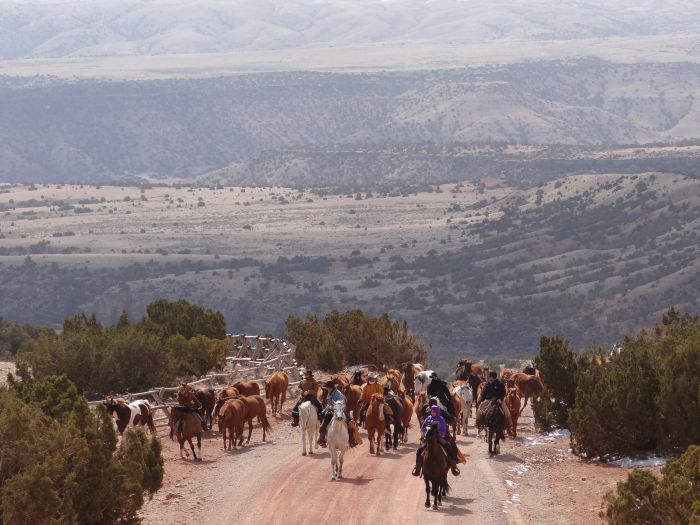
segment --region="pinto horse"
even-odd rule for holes
[[[426,496],[425,507],[430,508],[430,495],[432,494],[434,499],[432,508],[437,511],[438,505],[442,503],[442,495],[448,495],[450,488],[447,479],[447,474],[449,470],[449,465],[447,456],[445,451],[439,442],[439,434],[436,426],[430,425],[425,434],[425,447],[423,453],[423,476],[425,483]]]
[[[272,416],[274,416],[281,412],[283,406],[286,400],[286,395],[289,382],[289,376],[283,371],[276,371],[265,382],[265,392],[266,398],[270,400],[270,404]]]
[[[332,471],[331,478],[331,482],[342,478],[342,471],[345,451],[349,448],[349,432],[345,417],[346,406],[344,401],[340,400],[334,403],[333,408],[333,415],[331,421],[328,426],[327,437],[327,446],[331,456]]]
[[[376,455],[380,455],[382,449],[383,439],[386,428],[386,419],[384,411],[384,397],[380,394],[373,394],[370,400],[368,409],[365,415],[365,425],[368,435],[370,454],[375,454],[374,443],[376,432],[376,443],[377,441]]]
[[[172,441],[177,434],[180,451],[180,457],[182,458],[184,452],[187,458],[190,454],[184,448],[184,441],[188,442],[192,451],[195,461],[202,461],[201,443],[201,439],[203,431],[202,422],[199,414],[185,407],[180,407],[176,406],[171,409],[168,425],[170,426],[170,437]],[[192,440],[193,436],[197,438],[197,448],[199,452],[199,457],[195,451]]]
[[[124,431],[129,425],[136,426],[147,426],[152,434],[156,434],[156,431],[153,420],[152,410],[147,401],[142,400],[138,400],[128,403],[122,400],[116,400],[112,397],[107,397],[103,403],[105,406],[109,415],[112,416],[116,413],[116,423],[119,434],[123,436]]]
[[[468,423],[473,400],[471,387],[465,382],[462,384],[455,385],[453,389],[453,395],[457,398],[460,405],[459,410],[455,410],[456,419],[458,423],[454,433],[457,435],[460,429],[463,436],[468,436]]]

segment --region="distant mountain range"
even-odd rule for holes
[[[206,79],[173,79],[153,81],[109,81],[0,77],[0,181],[62,182],[67,181],[96,182],[148,179],[190,179],[201,176],[226,183],[342,186],[349,181],[398,180],[433,182],[473,175],[473,161],[463,162],[472,153],[452,149],[454,144],[561,144],[606,147],[616,144],[674,143],[700,140],[700,65],[687,63],[649,64],[623,64],[581,59],[435,71],[354,74],[294,72],[243,75]],[[430,162],[424,164],[420,145],[429,144]],[[674,169],[666,165],[646,165],[641,169]],[[488,165],[498,172],[510,170],[498,163]],[[629,172],[628,168],[607,166],[603,169]],[[479,166],[484,156],[476,152]],[[573,171],[589,168],[578,164]]]
[[[344,46],[361,44],[434,42],[477,43],[505,40],[567,40],[696,32],[700,29],[700,4],[692,0],[585,0],[531,0],[526,2],[509,0],[283,0],[105,0],[89,1],[67,0],[0,0],[0,59],[129,55],[135,56]]]

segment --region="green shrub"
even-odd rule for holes
[[[396,367],[405,362],[423,362],[427,353],[427,347],[410,332],[407,323],[391,322],[387,314],[376,317],[368,317],[360,310],[355,309],[342,313],[335,310],[328,313],[321,323],[315,315],[308,315],[305,321],[293,315],[286,320],[287,332],[284,337],[296,345],[296,360],[308,367],[329,370],[337,370],[346,365],[361,364]]]
[[[155,437],[149,439],[140,431],[129,431],[118,450],[112,420],[102,406],[92,413],[84,397],[79,394],[75,386],[63,376],[27,383],[10,379],[11,388],[0,390],[0,442],[2,446],[2,461],[0,465],[0,524],[64,523],[124,524],[139,522],[137,512],[143,502],[144,493],[153,494],[162,484],[163,468],[160,445]]]
[[[547,399],[542,401],[543,395],[538,403],[533,400],[533,408],[536,424],[542,428],[549,428],[554,424],[564,427],[568,426],[569,411],[574,407],[576,399],[576,390],[578,371],[578,364],[577,357],[569,347],[568,341],[558,338],[540,337],[540,351],[533,361],[535,367],[539,370],[540,376],[547,388]]]
[[[662,478],[658,479],[647,471],[634,469],[625,481],[619,482],[615,492],[608,493],[604,499],[604,509],[599,515],[611,525],[700,525],[700,446],[694,445],[689,447],[679,459],[672,460],[662,468]]]

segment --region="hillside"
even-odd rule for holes
[[[6,211],[0,226],[0,317],[34,323],[57,323],[80,308],[113,322],[124,307],[136,318],[156,297],[183,298],[223,312],[232,331],[282,333],[287,315],[325,314],[329,309],[361,308],[371,315],[387,311],[392,317],[407,319],[415,332],[429,339],[437,361],[462,353],[497,356],[532,356],[542,335],[562,335],[579,348],[597,342],[607,346],[639,328],[651,325],[669,305],[692,312],[700,310],[696,291],[700,286],[700,181],[676,174],[578,175],[520,190],[493,179],[431,187],[431,192],[328,195],[282,188],[153,188],[53,186],[7,188],[0,201]]]
[[[547,0],[537,0],[526,2],[476,0],[467,2],[410,0],[387,2],[379,0],[287,0],[281,5],[273,0],[245,0],[209,1],[175,0],[161,2],[150,0],[101,0],[86,2],[71,0],[46,0],[31,2],[1,0],[0,5],[0,58],[10,58],[185,54],[274,49],[279,50],[359,44],[444,42],[464,44],[514,40],[565,41],[594,37],[635,37],[698,32],[700,11],[697,3],[687,0],[640,3],[633,0],[603,1],[562,0],[555,7]]]
[[[45,77],[27,78],[0,77],[0,176],[0,181],[95,182],[174,178],[187,180],[224,169],[222,180],[229,183],[261,184],[280,183],[293,186],[344,185],[358,178],[372,182],[378,177],[433,182],[463,178],[453,173],[482,162],[483,154],[467,161],[449,158],[433,171],[434,162],[409,166],[422,144],[433,144],[435,151],[457,144],[546,144],[595,145],[666,143],[700,140],[699,65],[688,63],[664,64],[616,64],[595,60],[576,60],[437,71],[360,74],[296,72],[243,75],[206,79],[142,81],[66,80]],[[681,165],[648,163],[641,170],[678,169],[689,163],[681,158]],[[391,158],[387,166],[375,154],[386,150]],[[416,169],[436,174],[415,176]],[[616,170],[611,164],[594,171]],[[500,159],[486,161],[497,167]],[[555,177],[566,173],[554,170]]]

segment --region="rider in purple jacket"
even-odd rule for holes
[[[446,441],[448,430],[446,421],[440,414],[441,410],[437,404],[430,407],[430,415],[426,417],[421,426],[423,431],[432,425],[436,425],[439,437],[439,441],[448,454],[449,465],[453,475],[457,476],[461,473],[457,467],[457,450],[455,441]],[[422,469],[422,454],[426,445],[422,445],[417,451],[416,458],[416,466],[412,473],[415,476],[420,476]]]

